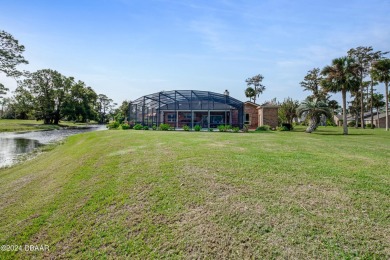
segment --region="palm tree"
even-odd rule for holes
[[[328,91],[336,93],[341,91],[342,95],[343,119],[343,134],[346,135],[348,134],[347,119],[347,112],[346,95],[348,91],[354,90],[359,87],[359,81],[357,80],[358,68],[353,59],[349,57],[340,57],[342,58],[337,58],[332,61],[332,65],[324,67],[321,74],[327,77],[320,84]]]
[[[390,80],[390,59],[384,59],[374,62],[373,64],[371,73],[374,80],[385,83],[385,110],[386,118],[385,116],[386,127],[386,131],[390,130],[389,129],[388,115],[388,104],[389,100],[388,93],[389,92],[388,87]]]
[[[332,111],[324,101],[317,99],[312,100],[308,98],[300,104],[300,105],[297,109],[297,113],[299,117],[303,115],[309,119],[309,124],[305,132],[310,133],[314,131],[317,127],[319,123],[321,114],[322,115],[324,115],[329,118],[332,118]]]
[[[245,91],[245,95],[248,99],[249,97],[249,101],[253,101],[251,100],[255,97],[256,93],[255,91],[252,87],[248,87]]]

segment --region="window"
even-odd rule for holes
[[[167,115],[167,121],[170,122],[175,122],[176,120],[176,114],[171,113]]]
[[[190,119],[191,121],[192,115],[191,117],[191,113],[183,113],[184,120],[185,119]]]
[[[251,123],[250,118],[250,114],[246,113],[245,116],[245,120],[244,124],[248,124],[249,126]]]

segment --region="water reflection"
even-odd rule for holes
[[[0,168],[11,165],[17,162],[19,156],[22,154],[28,153],[32,151],[40,145],[47,144],[61,140],[68,136],[84,132],[102,130],[106,129],[105,126],[96,126],[85,129],[64,129],[49,131],[42,131],[19,133],[0,133]]]
[[[32,151],[39,146],[40,146],[40,144],[37,140],[21,138],[0,138],[0,167],[2,167],[13,164],[18,155],[31,152]]]

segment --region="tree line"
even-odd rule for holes
[[[92,120],[101,123],[106,123],[110,115],[114,113],[114,107],[116,104],[108,97],[104,94],[97,94],[92,87],[86,85],[83,81],[77,80],[73,77],[68,77],[63,75],[57,71],[50,69],[44,69],[34,72],[20,71],[15,67],[20,64],[28,64],[23,55],[25,47],[18,42],[10,33],[0,30],[0,72],[2,72],[8,77],[13,77],[17,82],[17,86],[13,96],[8,98],[3,96],[10,90],[0,83],[0,92],[1,118],[30,119],[43,120],[44,124],[57,124],[62,120],[68,120],[80,122],[88,122]]]
[[[300,84],[303,89],[312,93],[305,100],[301,102],[287,98],[280,104],[279,115],[281,121],[291,124],[295,118],[303,117],[307,119],[308,125],[306,132],[313,132],[318,126],[323,116],[332,119],[334,114],[341,112],[343,118],[343,134],[348,134],[347,119],[347,113],[355,117],[355,125],[362,128],[366,127],[364,116],[365,112],[370,112],[371,121],[370,128],[374,128],[373,119],[375,108],[377,115],[384,106],[385,112],[385,127],[387,132],[389,128],[388,115],[389,91],[388,87],[390,80],[390,59],[384,56],[389,52],[376,51],[371,47],[360,47],[350,49],[345,56],[338,58],[332,60],[331,64],[321,68],[314,68],[308,72]],[[263,76],[259,75],[246,80],[248,87],[245,92],[246,96],[255,102],[256,98],[264,89],[261,83]],[[341,111],[337,101],[331,99],[330,93],[342,93],[342,102]],[[385,87],[384,93],[375,92],[374,87],[380,83],[384,83]],[[347,107],[347,94],[350,93],[351,99]]]

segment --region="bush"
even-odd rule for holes
[[[142,130],[143,128],[144,127],[140,124],[135,124],[133,128],[135,130]]]
[[[112,122],[108,124],[107,125],[106,127],[111,130],[112,129],[116,129],[120,126],[119,122],[115,121]]]
[[[143,128],[143,130],[149,130],[149,126],[145,125]]]
[[[212,128],[208,128],[209,133],[210,132],[213,132],[215,130]]]
[[[356,121],[350,121],[352,122],[348,122],[347,126],[350,127],[354,127],[356,125],[355,122]]]
[[[168,124],[160,124],[159,129],[162,131],[166,131],[170,130],[170,125]]]
[[[374,129],[376,127],[375,124],[371,125],[371,123],[370,123],[366,124],[367,129],[368,128],[371,128],[373,126]]]
[[[128,124],[124,123],[120,125],[120,129],[125,130],[131,129],[130,128],[130,126]]]
[[[270,130],[270,126],[268,125],[262,125],[264,126],[257,127],[255,131],[269,131]]]
[[[200,131],[201,130],[201,126],[199,125],[195,125],[194,130],[196,131]]]
[[[282,127],[284,127],[288,129],[288,130],[285,131],[289,131],[293,130],[293,128],[292,124],[286,123],[282,123]]]
[[[291,131],[285,126],[280,126],[282,127],[277,127],[277,130],[280,131]]]
[[[152,130],[157,130],[157,126],[155,125],[153,125],[152,128]]]
[[[184,131],[189,131],[190,129],[191,128],[187,125],[184,125],[183,128]]]
[[[248,124],[244,124],[243,129],[242,129],[244,133],[248,133],[249,129],[249,125]]]
[[[232,130],[234,133],[238,133],[240,129],[239,127],[233,127]]]

